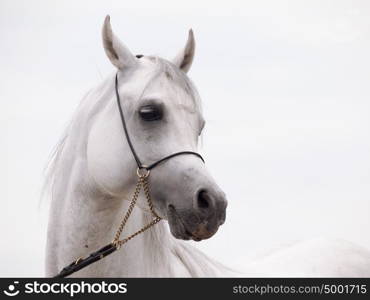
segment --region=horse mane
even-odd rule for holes
[[[52,200],[54,198],[53,191],[58,173],[65,174],[62,169],[68,167],[63,161],[63,154],[71,140],[83,139],[86,145],[87,136],[86,131],[80,132],[96,113],[98,111],[104,106],[104,101],[109,93],[113,93],[113,89],[114,75],[112,74],[94,88],[90,89],[84,96],[78,106],[69,122],[57,143],[52,150],[45,168],[44,171],[44,183],[42,189],[42,200],[46,195],[50,195]]]

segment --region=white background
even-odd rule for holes
[[[184,44],[189,27],[193,27],[197,42],[196,58],[190,73],[202,96],[207,123],[201,150],[214,176],[228,195],[229,205],[226,223],[214,238],[196,244],[211,256],[227,264],[235,263],[241,258],[250,258],[298,240],[319,236],[344,238],[370,248],[370,84],[370,6],[368,1],[180,1],[0,1],[0,192],[0,232],[1,236],[0,259],[0,276],[42,276],[46,230],[46,204],[39,205],[43,169],[50,153],[84,93],[113,70],[102,49],[100,33],[105,14],[111,14],[113,28],[122,41],[135,53],[156,54],[171,59]]]

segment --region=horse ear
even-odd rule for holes
[[[194,56],[195,50],[195,41],[193,31],[192,29],[189,30],[188,39],[186,45],[182,51],[173,59],[173,63],[186,73],[187,72],[188,72],[192,64]]]
[[[122,70],[134,65],[136,63],[136,59],[130,51],[114,34],[111,27],[110,21],[110,17],[108,14],[105,19],[102,31],[102,36],[104,49],[108,57],[114,66],[121,70]]]

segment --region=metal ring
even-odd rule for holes
[[[150,170],[148,170],[146,166],[141,166],[143,167],[137,168],[137,174],[139,178],[147,178],[149,176],[150,172]]]

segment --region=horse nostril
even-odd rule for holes
[[[198,193],[197,203],[198,201],[198,207],[200,208],[207,209],[210,205],[210,201],[211,201],[210,197],[207,192],[208,191],[202,190]]]

